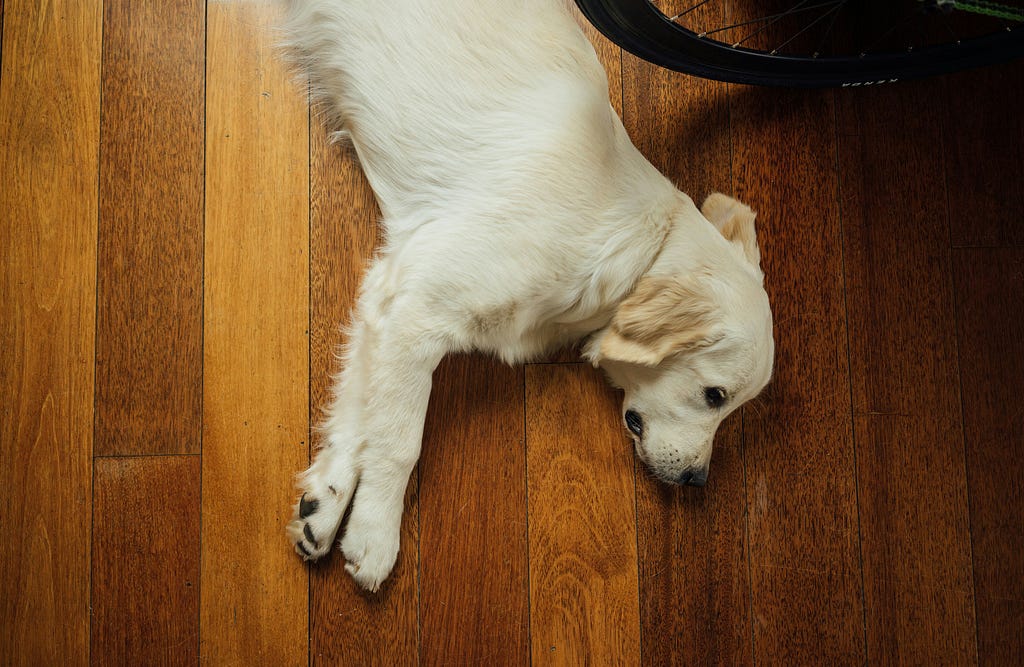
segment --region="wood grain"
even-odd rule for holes
[[[945,190],[942,177],[941,129],[933,101],[941,92],[933,82],[839,93],[840,163],[853,408],[855,415],[868,655],[871,662],[968,663],[976,659],[967,496],[960,414]]]
[[[169,665],[195,665],[198,659],[199,637],[200,458],[196,456],[160,456],[156,457],[104,457],[95,460],[93,508],[94,522],[92,549],[92,663],[100,665],[152,664]]]
[[[773,307],[776,343],[775,374],[757,409],[744,411],[744,428],[754,655],[756,663],[863,663],[863,620],[856,496],[845,323],[832,97],[829,93],[771,90],[734,86],[730,100],[734,192],[756,210],[766,287]]]
[[[623,76],[623,120],[627,131],[643,155],[684,192],[691,196],[698,206],[709,193],[717,191],[731,193],[731,167],[729,121],[729,101],[725,84],[695,78],[656,67],[624,53]]]
[[[455,356],[444,361],[436,373],[424,438],[424,449],[420,461],[420,557],[421,659],[424,664],[527,664],[529,657],[529,600],[523,371],[480,356]]]
[[[638,602],[636,519],[632,448],[620,425],[619,398],[594,369],[580,364],[529,365],[526,369],[526,423],[529,517],[531,662],[536,665],[608,664],[633,665],[640,663],[640,620]]]
[[[89,568],[91,468],[94,382],[92,362],[95,336],[96,200],[99,143],[101,6],[98,1],[81,0],[41,3],[11,0],[4,4],[2,70],[0,74],[0,334],[4,342],[0,349],[0,522],[6,537],[0,542],[0,655],[5,665],[85,665],[89,658]]]
[[[311,343],[310,356],[311,421],[318,422],[329,397],[331,374],[338,371],[336,352],[344,340],[342,327],[355,303],[359,282],[376,243],[379,212],[350,147],[327,144],[327,132],[314,109],[314,121],[311,126]],[[359,589],[344,569],[344,559],[338,550],[311,568],[311,650],[314,664],[409,665],[418,664],[418,536],[415,474],[407,492],[399,560],[382,593],[370,596]]]
[[[705,489],[676,489],[657,483],[642,467],[637,470],[637,523],[639,535],[640,599],[645,641],[643,653],[646,664],[749,664],[752,659],[743,461],[741,446],[741,413],[736,413],[716,434],[710,484]],[[624,119],[627,130],[650,161],[699,204],[707,194],[717,191],[732,192],[727,85],[670,72],[624,53],[623,72]],[[696,9],[696,21],[716,20],[723,9],[717,4]]]
[[[250,664],[298,665],[307,663],[308,577],[304,566],[288,544],[283,532],[295,502],[294,474],[305,466],[308,455],[308,112],[272,45],[277,8],[264,3],[220,2],[208,7],[206,232],[205,238],[203,451],[201,657],[207,665]]]
[[[979,663],[985,665],[1004,665],[1017,663],[1024,652],[1024,572],[1021,566],[1021,554],[1024,550],[1024,462],[1024,398],[1018,388],[1024,373],[1024,248],[966,249],[954,251],[953,269],[957,307],[958,336],[972,538]]]
[[[104,16],[99,249],[96,374],[96,449],[97,454],[199,452],[202,404],[202,342],[203,106],[205,39],[205,4],[198,0],[174,0],[170,2],[132,2],[117,0],[104,3]]]
[[[641,615],[644,641],[643,662],[650,665],[752,665],[750,598],[746,544],[746,523],[740,414],[723,423],[716,434],[711,477],[705,488],[671,487],[651,477],[641,466],[637,468],[637,518]]]
[[[1020,187],[1021,175],[1024,171],[1024,123],[1020,111],[1024,103],[1024,71],[1017,62],[992,68],[969,71],[949,77],[945,88],[946,102],[943,117],[943,145],[952,243],[956,246],[1024,245],[1024,188]]]

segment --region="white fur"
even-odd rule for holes
[[[639,454],[662,478],[676,479],[681,471],[708,464],[714,430],[728,410],[711,410],[701,403],[706,383],[730,387],[730,410],[766,384],[772,363],[771,319],[758,268],[635,149],[608,101],[606,77],[591,46],[559,0],[295,0],[288,15],[289,44],[337,128],[349,136],[382,210],[386,241],[364,279],[324,431],[324,445],[302,481],[306,499],[319,502],[316,511],[289,524],[289,534],[304,557],[317,559],[328,551],[351,499],[351,516],[341,543],[349,571],[363,587],[376,591],[397,557],[404,490],[419,453],[432,372],[446,352],[481,350],[515,363],[593,334],[585,354],[626,391],[626,407],[644,411],[645,435],[636,443]],[[620,305],[647,276],[700,276],[700,289],[714,296],[716,339],[697,350],[674,352],[654,365],[623,362],[602,354],[601,344]]]

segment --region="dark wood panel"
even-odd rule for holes
[[[640,598],[644,638],[643,656],[646,664],[749,664],[752,660],[744,482],[740,423],[739,412],[718,430],[708,487],[679,489],[659,484],[640,466],[636,473],[640,571]],[[727,85],[663,70],[625,53],[622,67],[625,127],[647,157],[699,204],[707,194],[717,191],[732,192]],[[695,10],[702,14],[718,15],[722,6],[711,5]]]
[[[277,25],[279,7],[262,3],[220,2],[208,6],[206,220],[204,258],[204,378],[203,383],[201,659],[210,665],[243,664],[308,665],[308,571],[283,534],[296,498],[294,477],[308,459],[308,360],[309,250],[308,111],[305,96],[297,93],[275,47],[272,26]]]
[[[642,654],[644,665],[752,665],[750,598],[746,544],[746,520],[740,419],[738,414],[723,423],[716,436],[711,478],[703,489],[671,487],[652,478],[640,465],[637,470],[637,518],[641,614],[644,642]]]
[[[1024,438],[1024,397],[1018,388],[1024,375],[1024,248],[957,250],[954,254],[959,345],[974,572],[976,597],[979,662],[985,665],[1014,665],[1024,653],[1024,569],[1021,565],[1021,554],[1024,550]]]
[[[632,446],[621,427],[618,396],[591,367],[579,364],[529,365],[526,370],[526,415],[529,521],[531,657],[534,664],[639,664],[640,641],[635,500]]]
[[[310,355],[311,421],[317,423],[329,398],[331,374],[338,371],[336,352],[344,340],[342,328],[354,306],[360,280],[376,242],[378,210],[371,191],[349,147],[327,144],[327,132],[315,113],[311,131],[311,226],[310,230],[311,292],[311,336]],[[314,664],[409,665],[418,664],[418,569],[417,480],[413,474],[407,496],[398,563],[380,594],[370,596],[357,587],[344,569],[344,559],[337,548],[322,562],[311,567],[311,649]]]
[[[0,661],[15,665],[86,665],[89,659],[89,569],[91,466],[94,386],[93,375],[97,210],[96,199],[99,144],[101,3],[89,0],[58,1],[50,3],[9,0],[4,5],[3,61],[0,76],[0,306],[0,392],[3,404],[0,420],[0,523],[5,535],[0,547]]]
[[[96,459],[94,472],[92,566],[92,663],[98,665],[155,664],[164,665],[195,665],[198,659],[199,626],[200,488],[201,460],[195,455]]]
[[[496,659],[503,664],[525,664],[529,659],[526,476],[524,425],[523,371],[480,356],[457,356],[447,359],[436,373],[420,463],[420,588],[422,663],[427,664],[484,664]]]
[[[840,162],[853,407],[856,415],[857,458],[869,660],[882,663],[900,659],[914,663],[969,662],[976,656],[966,482],[960,417],[945,189],[943,181],[940,122],[934,101],[941,92],[935,81],[839,93]]]
[[[708,194],[718,191],[730,193],[732,188],[729,125],[729,105],[726,85],[660,69],[628,54],[623,55],[623,120],[628,133],[642,153],[683,191],[692,197],[698,206]]]
[[[1018,62],[997,67],[961,73],[948,78],[945,93],[949,97],[944,116],[944,140],[951,237],[955,246],[986,245],[1024,245],[1024,188],[1020,187],[1024,170],[1024,120],[1020,111],[1024,104],[1024,70]]]
[[[198,452],[200,447],[202,367],[203,112],[205,37],[205,3],[200,0],[174,0],[170,2],[133,2],[117,0],[104,3],[99,255],[96,363],[96,452],[100,454]]]
[[[835,164],[834,110],[831,93],[769,90],[732,86],[731,112],[734,191],[757,212],[763,267],[774,314],[776,346],[775,376],[756,409],[744,410],[744,434],[755,663],[863,663],[864,639],[855,478],[842,275],[842,261]]]

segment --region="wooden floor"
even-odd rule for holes
[[[408,493],[402,554],[390,586],[374,597],[357,591],[338,556],[307,568],[283,536],[295,497],[293,474],[304,467],[342,323],[376,235],[373,199],[350,156],[335,148],[272,49],[273,8],[261,1],[2,0],[0,89],[0,241],[2,285],[0,368],[0,665],[211,665],[796,664],[1020,665],[1024,651],[1024,146],[1024,64],[872,89],[798,92],[727,86],[657,70],[600,41],[615,104],[643,153],[696,198],[718,189],[748,201],[757,210],[767,283],[776,316],[777,375],[762,399],[731,417],[718,434],[709,486],[674,490],[654,483],[633,458],[612,392],[594,369],[571,359],[511,368],[477,356],[448,359],[437,372],[421,461]]]

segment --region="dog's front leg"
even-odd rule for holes
[[[348,342],[344,350],[342,372],[336,377],[332,391],[333,400],[326,410],[326,418],[321,428],[321,447],[316,451],[312,465],[300,477],[299,484],[303,492],[287,532],[297,551],[306,560],[319,559],[329,552],[358,482],[358,455],[364,444],[363,417],[365,410],[369,356],[373,347],[372,332],[356,312],[348,333]]]
[[[374,592],[389,574],[397,558],[405,491],[409,477],[419,457],[425,416],[427,410],[433,372],[445,352],[441,346],[430,342],[429,336],[411,336],[393,329],[382,332],[378,353],[368,375],[364,446],[359,453],[358,465],[360,472],[359,482],[341,547],[347,561],[346,569],[360,585]]]
[[[402,294],[390,294],[387,288],[388,263],[380,261],[367,275],[353,321],[344,358],[344,367],[335,384],[334,395],[323,430],[324,445],[300,481],[304,492],[288,531],[297,551],[308,560],[327,554],[351,498],[352,509],[341,547],[348,562],[346,568],[361,586],[375,591],[390,572],[397,558],[405,488],[420,451],[423,427],[433,372],[446,350],[443,339],[417,325],[428,320],[408,286]]]

